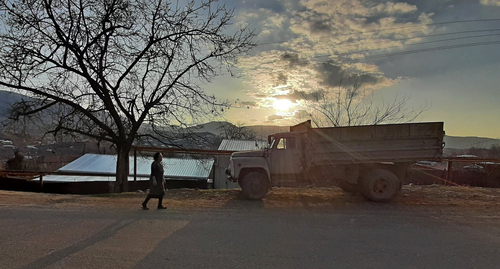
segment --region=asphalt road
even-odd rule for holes
[[[500,268],[500,227],[497,216],[481,213],[426,209],[401,210],[387,203],[331,210],[310,210],[302,209],[270,210],[252,206],[242,208],[166,211],[153,210],[145,211],[138,210],[58,209],[43,207],[0,207],[0,268]]]

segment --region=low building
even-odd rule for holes
[[[103,187],[107,186],[108,190],[98,192],[107,192],[112,190],[114,185],[115,180],[117,157],[116,155],[86,154],[79,158],[59,169],[57,171],[75,175],[47,175],[43,177],[44,186],[47,183],[81,183],[88,183],[87,186],[94,185]],[[213,169],[215,160],[211,158],[200,159],[168,158],[165,157],[162,162],[164,165],[164,173],[168,188],[188,187],[207,188],[213,184]],[[152,157],[137,157],[137,173],[134,178],[134,158],[130,157],[129,183],[130,189],[145,189],[149,187],[148,182],[151,170]],[[136,180],[136,185],[134,188],[134,179]]]

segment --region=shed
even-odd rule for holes
[[[57,171],[69,173],[82,174],[77,176],[67,175],[48,175],[44,176],[43,181],[49,183],[109,183],[110,187],[115,180],[115,172],[117,160],[117,155],[86,154],[79,158],[59,169]],[[210,158],[202,159],[164,158],[162,162],[164,165],[164,173],[167,184],[175,187],[206,186],[213,182],[213,168],[215,160]],[[142,182],[141,185],[148,186],[146,181],[149,180],[151,168],[152,158],[141,157],[137,157],[137,181]],[[133,172],[134,174],[134,159],[130,156],[130,171],[129,182],[134,181]],[[202,182],[205,184],[195,184],[195,182]],[[179,184],[183,182],[186,184]],[[109,176],[104,175],[109,174]]]

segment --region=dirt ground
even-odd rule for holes
[[[168,190],[163,203],[170,209],[179,210],[256,206],[267,209],[300,208],[343,208],[347,206],[368,205],[378,204],[367,201],[362,196],[346,194],[340,188],[273,188],[262,201],[247,201],[241,194],[240,190],[210,190],[178,189]],[[469,187],[462,187],[435,185],[426,186],[406,185],[398,196],[388,204],[399,207],[403,209],[407,207],[452,209],[460,211],[468,210],[477,211],[488,211],[497,212],[500,205],[500,189]],[[0,191],[0,207],[17,206],[63,208],[70,209],[96,207],[114,209],[138,209],[146,194],[142,193],[132,193],[93,195],[77,195]],[[149,207],[154,207],[157,201],[153,198],[150,202]]]

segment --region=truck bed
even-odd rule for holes
[[[345,127],[319,128],[310,128],[303,135],[309,150],[306,151],[306,160],[312,162],[317,165],[325,165],[339,163],[363,163],[386,162],[412,162],[422,160],[440,160],[442,156],[443,126],[443,122],[433,122],[429,123],[417,123],[359,126]]]

